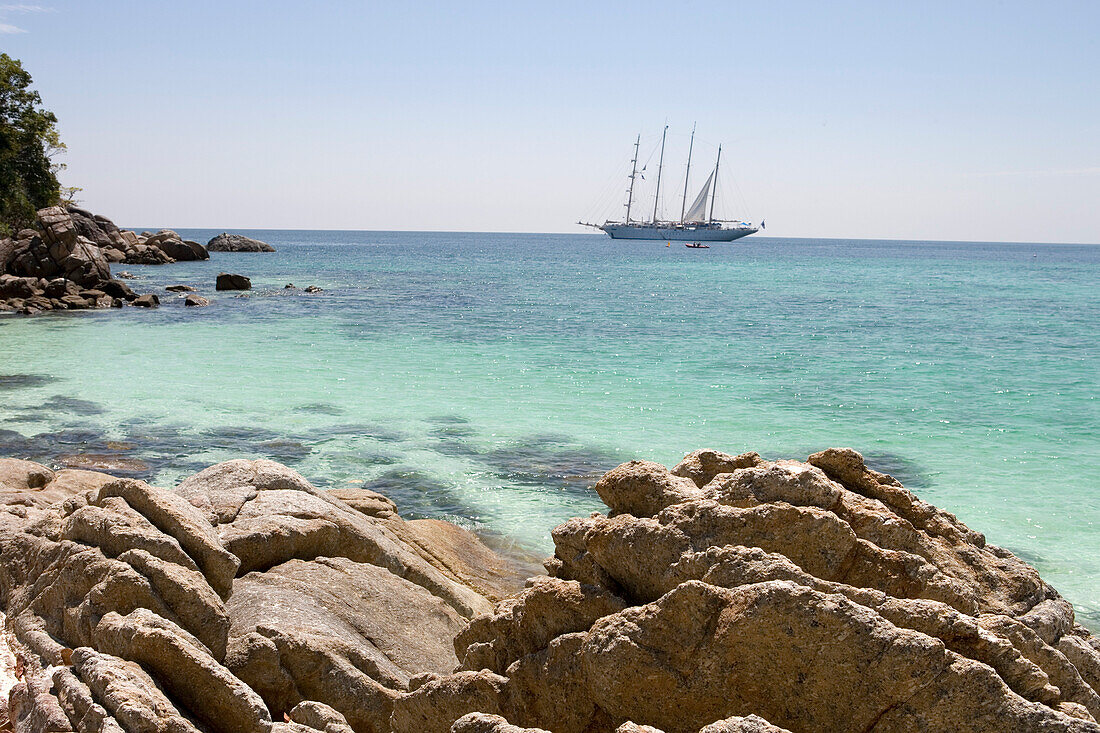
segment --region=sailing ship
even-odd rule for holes
[[[705,241],[729,242],[757,232],[760,228],[749,222],[737,220],[722,220],[714,218],[714,207],[716,198],[721,149],[719,145],[715,164],[702,188],[690,207],[686,207],[695,131],[693,126],[689,147],[680,218],[676,220],[658,219],[658,213],[663,163],[668,126],[663,131],[652,217],[647,221],[632,218],[636,179],[640,174],[637,168],[640,134],[635,141],[624,221],[606,221],[602,224],[579,222],[579,224],[604,231],[613,239],[688,241],[696,242]]]

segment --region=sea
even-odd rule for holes
[[[1077,607],[1079,620],[1097,630],[1100,621],[1100,245],[789,239],[756,236],[706,249],[589,235],[241,230],[276,247],[274,254],[213,253],[209,261],[161,266],[113,266],[133,273],[135,291],[159,293],[161,308],[0,317],[0,456],[23,457],[54,465],[98,465],[166,487],[219,460],[264,456],[293,467],[321,488],[364,487],[393,497],[404,516],[450,519],[514,550],[541,557],[553,551],[550,530],[565,519],[603,509],[592,487],[602,472],[635,457],[672,465],[698,447],[800,459],[829,446],[851,446],[869,462],[1030,562]],[[254,288],[246,294],[214,291],[215,275],[224,271],[250,276]],[[212,302],[207,308],[188,308],[164,287],[187,283]],[[206,242],[217,230],[179,230],[184,237]]]

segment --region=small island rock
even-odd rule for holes
[[[216,290],[220,291],[231,290],[247,290],[251,289],[251,284],[250,279],[242,275],[227,273],[219,273],[216,282]]]
[[[206,247],[208,251],[217,252],[274,252],[275,250],[272,246],[264,242],[241,235],[223,232],[210,240]]]
[[[159,298],[154,294],[148,294],[137,297],[132,303],[133,306],[149,308],[154,308],[159,306]]]

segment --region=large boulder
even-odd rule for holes
[[[177,232],[170,230],[162,230],[144,240],[145,246],[157,248],[176,261],[192,261],[209,259],[209,253],[203,245],[189,240],[183,240]]]
[[[37,222],[40,232],[25,232],[28,236],[17,241],[11,254],[8,269],[15,275],[50,279],[62,277],[84,287],[93,287],[110,278],[109,264],[102,251],[93,241],[80,235],[70,214],[62,207],[51,207],[38,211]]]
[[[274,252],[275,250],[271,245],[242,235],[223,232],[210,240],[205,247],[212,252]]]
[[[608,472],[595,487],[611,511],[567,522],[554,530],[555,556],[545,563],[551,575],[471,621],[455,640],[459,670],[395,700],[392,722],[395,733],[479,726],[492,731],[506,725],[574,733],[637,731],[687,732],[817,730],[1100,731],[1100,641],[1074,622],[1072,607],[1028,565],[949,514],[921,500],[891,477],[868,469],[856,451],[833,448],[800,463],[698,450],[673,469],[636,460]]]
[[[233,620],[227,666],[260,693],[271,709],[289,711],[304,700],[322,701],[342,713],[356,730],[388,718],[395,693],[407,689],[411,678],[424,673],[447,674],[458,664],[450,641],[466,621],[452,606],[422,587],[379,566],[337,557],[310,560],[289,560],[263,572],[250,572],[237,580],[227,607]]]
[[[220,291],[233,290],[247,290],[251,289],[251,282],[249,278],[242,275],[227,273],[218,273],[216,280],[216,290]]]
[[[103,250],[118,249],[124,245],[124,240],[120,230],[111,220],[70,204],[66,209],[72,220],[77,233],[86,238]]]
[[[98,246],[110,262],[133,264],[160,265],[180,261],[204,260],[210,258],[206,248],[196,242],[185,240],[175,231],[165,229],[154,233],[139,233],[119,229],[110,219],[70,205],[66,210],[72,220],[76,232]]]
[[[425,678],[446,675],[458,664],[453,639],[469,618],[492,607],[479,587],[501,588],[508,561],[489,552],[476,538],[410,528],[381,496],[353,492],[355,507],[319,490],[294,471],[271,461],[231,461],[186,479],[175,491],[86,471],[54,470],[32,462],[0,459],[0,609],[5,613],[12,654],[23,661],[23,679],[12,694],[16,730],[332,733],[388,731],[394,702]],[[506,585],[520,585],[516,567]]]
[[[100,289],[108,295],[112,297],[132,302],[139,297],[126,283],[121,280],[113,279],[105,282],[100,285]]]
[[[27,460],[4,458],[0,460],[0,506],[8,511],[26,515],[26,509],[42,509],[92,489],[98,489],[105,484],[117,480],[112,476],[99,472],[77,469],[53,470],[43,465]]]

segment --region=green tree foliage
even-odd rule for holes
[[[56,126],[57,120],[54,114],[42,108],[40,94],[30,88],[32,82],[30,74],[24,70],[20,61],[0,52],[0,237],[29,225],[33,220],[37,209],[57,203],[60,197],[60,186],[56,175],[60,167],[51,164],[51,156],[63,150]]]

